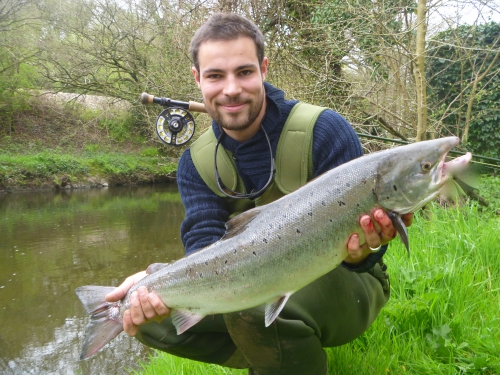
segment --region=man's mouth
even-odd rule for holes
[[[239,103],[235,104],[229,104],[221,105],[221,109],[222,108],[227,112],[238,112],[242,110],[246,105],[246,103]]]
[[[228,100],[217,102],[216,103],[219,107],[225,111],[225,112],[234,113],[238,112],[244,109],[250,102],[250,101],[239,98],[240,99],[234,100]]]

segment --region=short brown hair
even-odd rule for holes
[[[191,42],[189,50],[193,63],[197,71],[199,71],[199,64],[198,55],[199,49],[202,43],[212,40],[233,40],[242,37],[250,37],[255,43],[259,63],[262,63],[264,56],[264,38],[262,33],[254,23],[243,17],[233,13],[216,13],[209,18],[196,32]]]

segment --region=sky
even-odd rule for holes
[[[459,24],[467,24],[472,25],[476,23],[481,24],[491,21],[500,22],[500,0],[479,0],[473,1],[469,0],[465,1],[463,0],[441,1],[439,0],[433,3],[437,6],[430,6],[429,13],[429,25],[432,27],[438,27],[440,30],[451,27],[455,27]]]

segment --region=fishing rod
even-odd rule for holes
[[[204,103],[191,101],[185,102],[163,97],[156,97],[145,92],[140,95],[140,103],[144,105],[157,104],[167,108],[159,114],[155,125],[156,133],[162,143],[169,145],[181,146],[188,142],[193,137],[195,130],[195,121],[189,111],[207,113]],[[475,160],[471,161],[485,167],[495,169],[500,169],[500,159],[492,158],[480,155],[473,154],[474,159],[480,159],[482,162]],[[407,144],[412,143],[406,141],[381,137],[357,132],[358,137],[363,138],[373,139],[384,142],[390,142],[400,144]],[[460,155],[466,154],[463,152],[451,150],[449,154]]]

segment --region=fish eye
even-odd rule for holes
[[[422,171],[427,172],[429,172],[430,171],[432,167],[432,163],[428,161],[424,161],[421,163],[421,167]]]

